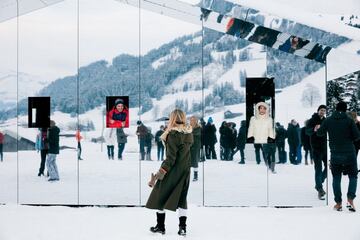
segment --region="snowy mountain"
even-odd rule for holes
[[[29,96],[34,96],[43,88],[49,83],[36,76],[33,76],[26,73],[19,72],[18,77],[16,71],[12,70],[5,71],[0,71],[0,86],[1,84],[0,93],[0,108],[2,111],[13,107],[16,103],[17,99],[21,100]],[[19,83],[17,86],[17,76],[19,79]]]

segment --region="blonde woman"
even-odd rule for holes
[[[186,223],[187,195],[189,186],[191,159],[190,148],[193,142],[192,127],[186,124],[186,115],[182,110],[176,109],[170,114],[169,123],[165,132],[161,137],[165,144],[166,152],[166,158],[162,163],[160,168],[156,174],[152,174],[151,179],[148,184],[153,188],[146,205],[147,208],[157,210],[157,226],[149,228],[151,232],[165,234],[165,215],[164,208],[173,211],[178,210],[179,216],[179,235],[186,235]]]

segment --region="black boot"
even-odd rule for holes
[[[193,181],[198,181],[198,172],[196,171],[194,171],[194,176]]]
[[[165,234],[165,223],[164,225],[165,219],[165,213],[157,213],[159,212],[156,213],[157,217],[157,225],[154,227],[152,227],[151,226],[150,231],[154,233],[158,233]]]
[[[185,216],[181,216],[183,217],[179,217],[179,228],[178,235],[185,236],[186,236],[186,221],[187,217]]]

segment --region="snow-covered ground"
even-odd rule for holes
[[[356,240],[360,239],[359,221],[360,217],[358,213],[353,214],[346,211],[342,212],[335,212],[329,207],[288,209],[266,208],[228,208],[198,207],[190,204],[188,212],[187,231],[186,240],[216,240],[220,239],[235,240],[243,239],[250,240],[266,239],[273,240],[302,240],[306,239],[347,240]],[[126,240],[169,239],[184,239],[177,235],[178,225],[177,213],[168,212],[166,218],[166,235],[153,234],[149,232],[150,226],[155,226],[155,212],[144,208],[104,208],[92,207],[80,208],[58,207],[39,207],[9,205],[0,207],[0,240],[17,240],[21,239],[34,240],[96,240],[100,239],[113,240],[122,239]]]

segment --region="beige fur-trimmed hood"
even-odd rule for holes
[[[174,127],[170,129],[168,129],[160,136],[162,137],[160,137],[163,142],[167,142],[166,141],[168,135],[171,131],[175,131],[186,134],[192,133],[192,127],[189,125],[182,125],[184,126]]]

